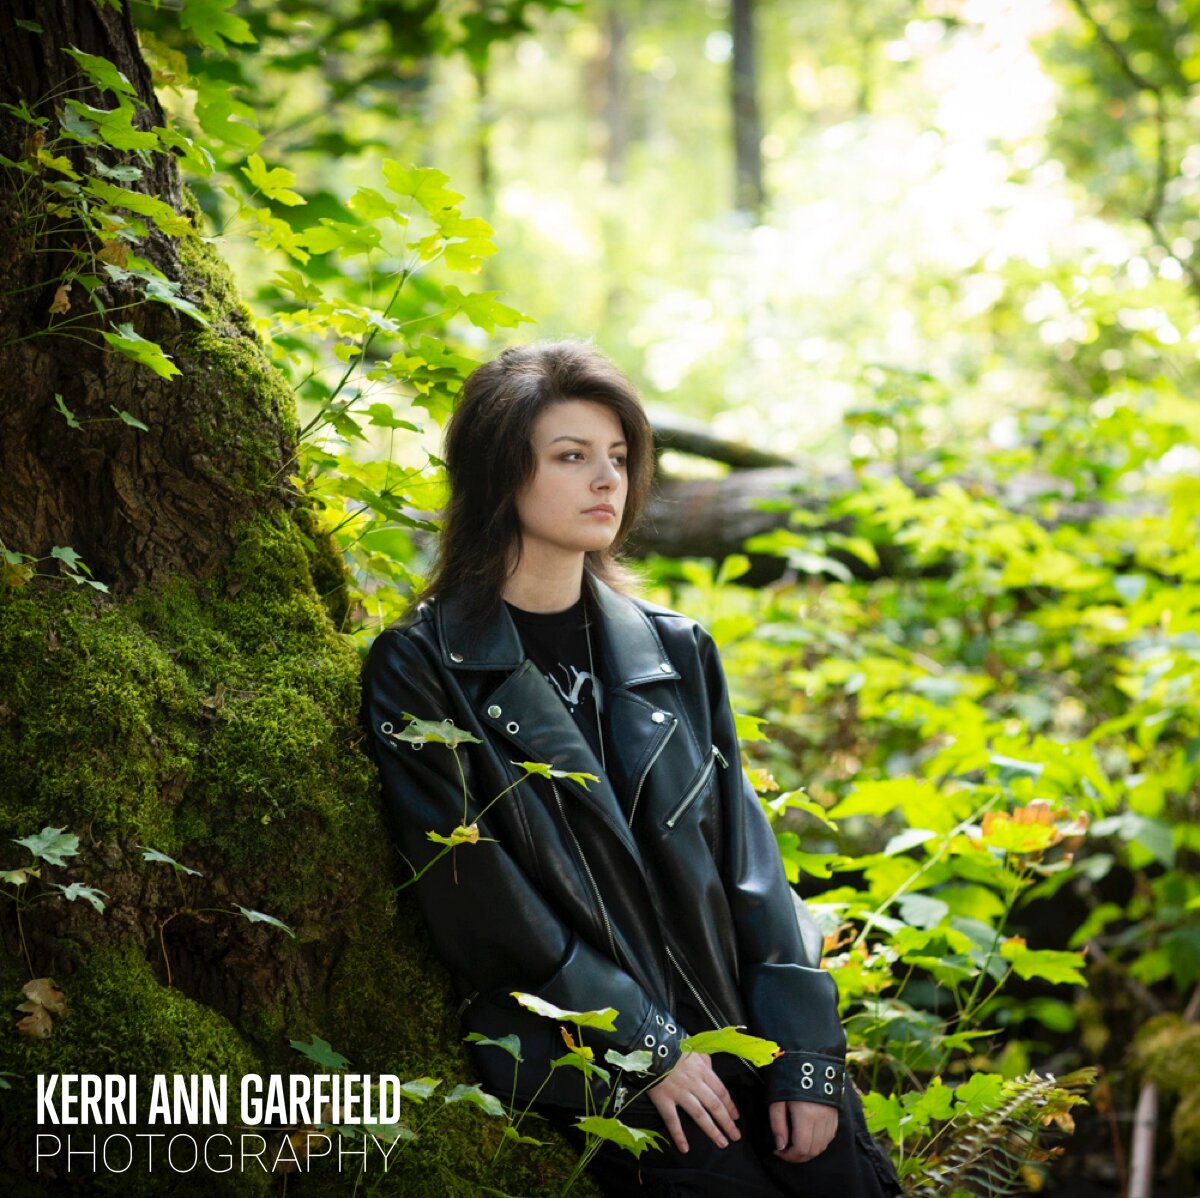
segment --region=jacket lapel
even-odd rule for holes
[[[438,603],[437,617],[444,666],[453,671],[502,671],[507,675],[493,690],[483,688],[478,717],[523,754],[519,759],[544,763],[557,770],[594,773],[601,780],[584,786],[563,778],[557,784],[570,790],[605,823],[640,865],[642,861],[614,786],[632,804],[655,758],[675,729],[677,718],[631,690],[642,685],[679,679],[649,618],[631,601],[589,575],[584,583],[591,588],[591,605],[598,614],[603,652],[609,736],[607,740],[608,778],[586,740],[550,684],[524,653],[519,634],[504,605],[489,622],[481,626],[467,623],[463,604],[453,594]]]

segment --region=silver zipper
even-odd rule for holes
[[[695,985],[687,974],[682,968],[668,945],[664,945],[668,958],[678,974],[682,979],[695,1000],[712,1024],[714,1031],[725,1025],[715,1016]],[[757,1075],[757,1070],[745,1058],[738,1058],[751,1074]]]
[[[568,830],[593,892],[605,929],[610,945],[613,961],[619,964],[621,960],[618,956],[608,914],[589,864],[578,839],[567,817],[561,796],[556,783],[551,781],[552,789],[563,824]]]
[[[723,768],[728,768],[729,763],[719,748],[714,744],[712,747],[712,752],[715,757],[720,763]]]
[[[678,821],[687,810],[698,795],[708,783],[711,778],[715,764],[715,759],[711,755],[702,770],[699,778],[677,807],[666,820],[665,825],[668,829],[673,829]]]
[[[678,720],[669,725],[665,734],[643,770],[634,793],[627,823],[632,826],[641,792],[649,772],[667,744],[677,725]]]
[[[667,956],[679,975],[684,981],[695,1000],[711,1022],[714,1030],[718,1029],[723,1025],[715,1016],[691,980],[679,964],[670,947],[665,945]]]

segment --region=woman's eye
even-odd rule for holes
[[[624,468],[627,464],[627,457],[624,455],[614,455],[612,459],[614,465],[620,468]]]

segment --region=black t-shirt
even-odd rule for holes
[[[571,714],[599,762],[603,759],[599,728],[604,716],[603,684],[598,676],[601,667],[598,623],[594,620],[590,629],[591,651],[589,656],[589,633],[585,628],[585,608],[582,596],[572,607],[556,613],[533,613],[506,604],[528,656],[546,678]]]

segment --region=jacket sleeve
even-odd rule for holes
[[[650,1048],[654,1075],[666,1073],[680,1058],[679,1043],[686,1034],[628,973],[574,932],[555,912],[503,842],[482,841],[460,845],[430,868],[412,887],[437,949],[450,969],[481,995],[525,991],[567,1010],[613,1007],[618,1011],[615,1033],[588,1029],[589,1046],[626,1053]],[[492,795],[474,794],[471,745],[457,750],[461,774],[452,749],[432,743],[416,748],[391,735],[404,729],[408,715],[442,721],[452,713],[437,668],[424,648],[399,630],[388,630],[375,639],[364,666],[361,716],[370,751],[379,768],[384,804],[396,845],[407,861],[402,871],[419,870],[443,847],[427,839],[429,830],[447,836],[461,823],[471,824]],[[493,835],[486,815],[480,824],[481,836]],[[525,782],[513,792],[520,799]]]
[[[798,924],[796,908],[773,833],[758,798],[740,766],[740,756],[723,668],[713,640],[701,629],[699,647],[712,709],[714,741],[728,763],[721,776],[724,885],[733,917],[738,946],[740,982],[752,1033],[776,1041],[785,1052],[763,1070],[768,1102],[795,1099],[839,1107],[842,1101],[846,1039],[839,1017],[837,986],[828,971],[810,966]]]

